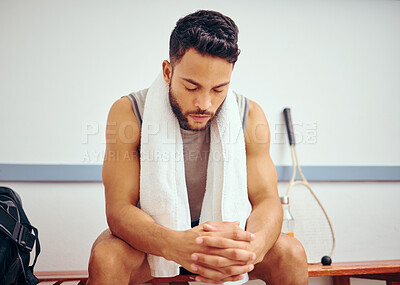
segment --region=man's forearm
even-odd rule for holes
[[[142,210],[132,205],[127,204],[112,213],[107,213],[107,218],[110,229],[112,233],[126,242],[136,249],[143,252],[151,254],[165,257],[167,248],[168,250],[169,241],[173,240],[173,236],[176,232],[160,225],[155,222],[153,218]]]
[[[254,205],[253,204],[253,209],[247,221],[246,230],[255,234],[255,239],[252,243],[253,249],[257,256],[256,262],[260,262],[268,251],[274,244],[278,238],[280,234],[282,223],[282,208],[280,203],[278,199],[274,198],[266,198]]]

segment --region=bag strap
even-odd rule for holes
[[[32,251],[35,241],[38,237],[31,234],[31,230],[22,224],[18,221],[4,209],[0,206],[0,229],[13,241],[17,244],[26,249]]]
[[[33,267],[35,266],[38,256],[39,255],[41,250],[40,243],[38,237],[38,230],[34,227],[32,225],[32,230],[34,231],[35,235],[36,244],[35,251],[35,256],[33,264],[30,266],[32,269],[33,272]]]

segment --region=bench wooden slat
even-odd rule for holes
[[[330,276],[334,277],[334,284],[341,284],[339,285],[349,284],[349,277],[383,280],[387,280],[387,284],[398,284],[400,281],[400,260],[383,260],[381,261],[371,261],[349,262],[335,262],[328,266],[324,266],[321,264],[310,264],[308,267],[309,277],[315,277]],[[39,271],[34,273],[38,278],[40,282],[51,281],[57,281],[61,282],[68,281],[80,281],[80,284],[85,284],[87,280],[88,275],[87,271]],[[182,275],[169,278],[156,278],[148,282],[151,283],[189,282],[194,280],[194,275]]]
[[[325,276],[337,276],[356,275],[373,274],[396,273],[400,272],[400,260],[384,260],[380,261],[371,261],[349,262],[335,262],[328,266],[324,266],[321,264],[310,264],[308,268],[309,274],[310,277]]]
[[[86,282],[88,277],[88,272],[84,270],[80,271],[38,271],[34,273],[37,278],[38,278],[40,282],[55,281],[65,282],[66,281],[82,281]]]
[[[357,275],[351,276],[355,278],[370,279],[379,280],[392,281],[396,281],[400,282],[400,273],[386,273],[384,274],[373,274],[361,275]]]

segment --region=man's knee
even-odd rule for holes
[[[303,267],[307,267],[307,259],[306,254],[304,248],[300,242],[295,238],[282,234],[282,239],[280,244],[279,245],[279,251],[281,252],[281,256],[284,260],[285,263],[290,263],[303,265]]]
[[[306,254],[304,248],[300,242],[295,238],[288,236],[282,233],[276,244],[279,257],[279,269],[280,273],[286,272],[287,276],[289,276],[290,281],[288,284],[308,284],[308,267]]]
[[[264,259],[261,263],[256,265],[253,276],[267,282],[267,284],[307,284],[308,280],[308,268],[306,255],[303,247],[298,240],[284,234],[281,234],[277,241],[264,258]]]
[[[89,271],[103,272],[108,270],[112,270],[112,268],[117,267],[120,260],[118,256],[119,250],[110,241],[106,240],[100,242],[93,246],[89,262]]]
[[[101,238],[104,234],[104,232],[93,245],[89,262],[89,275],[90,279],[96,278],[107,279],[113,277],[114,275],[125,276],[129,279],[130,273],[136,269],[141,267],[145,259],[145,254],[139,251],[134,249],[121,240],[109,234],[109,236],[103,239]]]

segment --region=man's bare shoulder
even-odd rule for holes
[[[260,105],[253,101],[249,99],[249,109],[247,122],[246,126],[245,137],[246,147],[258,145],[269,145],[270,139],[270,131],[268,122],[263,110]]]
[[[113,103],[110,109],[109,114],[110,116],[110,114],[114,116],[124,116],[128,119],[134,115],[131,102],[128,98],[129,97],[121,97]]]
[[[113,103],[108,114],[106,135],[107,143],[116,143],[121,146],[123,144],[130,147],[138,145],[140,140],[140,127],[133,110],[131,102],[128,97],[122,97]]]

